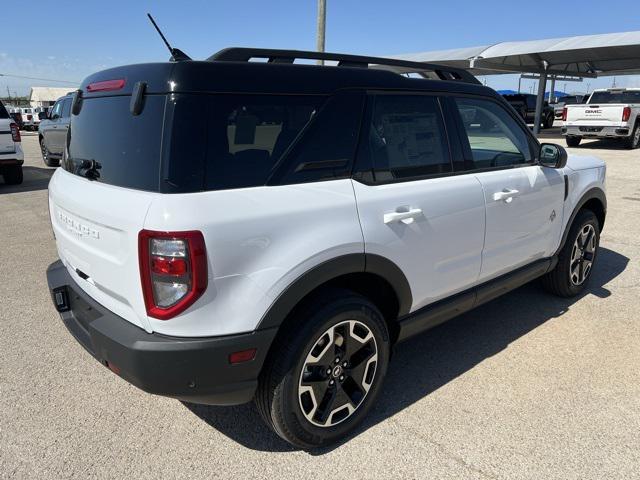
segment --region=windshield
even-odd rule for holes
[[[606,91],[598,91],[593,93],[589,101],[590,104],[617,104],[640,103],[640,91],[620,91],[616,92]]]

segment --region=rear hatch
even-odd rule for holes
[[[582,125],[589,126],[589,125],[598,126],[618,126],[622,124],[623,111],[626,105],[618,104],[592,104],[587,105],[571,105],[567,106],[567,124],[569,125],[573,122],[578,122]]]
[[[15,152],[15,144],[13,140],[13,137],[10,126],[13,121],[9,114],[1,102],[0,104],[0,155]]]
[[[61,168],[57,169],[49,185],[50,214],[59,256],[78,285],[107,309],[149,331],[138,266],[138,234],[143,228],[146,214],[159,189],[164,121],[170,64],[159,64],[154,68],[143,66],[124,67],[106,71],[88,78],[83,84],[79,111],[72,115]],[[147,81],[147,87],[142,110],[138,115],[132,114],[130,106],[133,86],[140,81]],[[116,79],[117,83],[100,83]]]

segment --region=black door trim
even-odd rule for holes
[[[482,304],[494,299],[539,277],[553,269],[557,263],[557,257],[542,259],[504,275],[451,297],[426,306],[408,315],[401,317],[398,321],[400,327],[398,342],[402,341],[436,326]]]

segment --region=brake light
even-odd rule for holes
[[[139,234],[139,258],[141,281],[146,309],[148,316],[163,320],[168,320],[183,312],[197,300],[207,288],[207,260],[205,243],[202,233],[198,231],[172,232],[161,232],[142,230]]]
[[[115,79],[113,80],[109,80],[91,83],[86,88],[88,92],[110,91],[119,90],[123,88],[125,84],[125,79]]]
[[[566,121],[567,119],[567,111],[568,111],[567,107],[564,107],[562,113],[562,121]]]
[[[623,108],[622,121],[625,122],[629,120],[631,115],[631,107],[627,106]]]
[[[10,126],[11,133],[13,142],[21,142],[21,137],[18,125],[15,123],[11,123]]]

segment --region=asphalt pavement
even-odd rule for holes
[[[47,182],[54,170],[43,165],[35,133],[22,135],[26,156],[24,185],[15,187],[0,183],[0,352],[0,478],[267,478],[272,479],[373,478],[628,479],[640,477],[640,150],[628,151],[611,142],[592,141],[571,152],[599,156],[607,161],[609,210],[598,259],[588,291],[578,299],[561,299],[545,294],[535,282],[403,344],[393,358],[383,392],[363,427],[352,437],[331,448],[310,452],[294,450],[265,428],[252,404],[229,408],[196,406],[143,393],[98,364],[67,332],[51,303],[44,272],[57,257],[47,213]],[[562,141],[552,133],[546,140]]]

